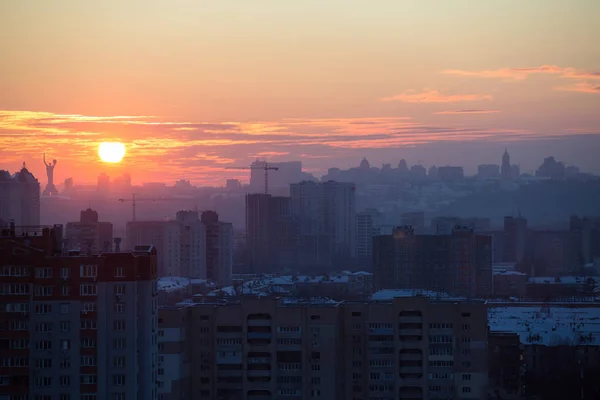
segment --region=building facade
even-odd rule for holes
[[[113,238],[113,225],[109,222],[100,222],[97,212],[89,208],[86,210],[82,210],[80,214],[80,222],[67,222],[65,236],[65,245],[68,250],[79,250],[82,252],[90,252],[94,254],[101,252],[109,252],[112,246]]]
[[[62,400],[139,399],[158,399],[156,382],[158,357],[157,333],[158,313],[156,277],[156,250],[151,247],[140,248],[128,253],[107,253],[91,256],[72,253],[63,254],[61,247],[62,237],[61,227],[45,228],[38,235],[17,237],[13,231],[3,231],[0,240],[0,365],[0,399],[58,399]]]
[[[492,294],[492,242],[490,236],[474,234],[470,228],[455,227],[450,235],[416,235],[410,226],[396,228],[391,235],[381,235],[374,238],[373,259],[375,289],[424,289],[447,292],[456,295],[471,297],[486,297]]]
[[[239,303],[201,304],[160,309],[159,338],[159,392],[164,400],[185,399],[261,400],[290,398],[299,399],[344,399],[359,400],[382,399],[484,399],[487,393],[487,309],[484,303],[434,301],[425,297],[408,297],[370,303],[358,302],[341,303],[315,300],[245,298]]]
[[[355,185],[351,183],[330,181],[319,183],[305,181],[300,183],[290,185],[292,215],[298,220],[298,254],[296,258],[297,266],[303,266],[328,269],[337,264],[351,263],[355,256],[355,230],[356,200]]]
[[[40,226],[40,186],[39,182],[31,172],[24,166],[21,170],[12,176],[8,171],[0,170],[0,220],[7,222],[13,221],[16,227],[27,227]]]

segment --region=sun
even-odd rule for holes
[[[125,155],[126,151],[124,144],[119,142],[104,142],[100,144],[98,151],[99,156],[102,161],[108,163],[117,163],[121,161]]]

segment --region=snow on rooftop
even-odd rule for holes
[[[466,300],[466,298],[454,296],[444,292],[439,292],[430,290],[408,289],[386,289],[375,292],[371,297],[371,300],[376,301],[390,301],[394,298],[401,297],[409,297],[422,296],[437,299],[450,300],[454,300],[459,301]]]
[[[178,277],[160,277],[157,282],[158,290],[161,291],[171,292],[183,289],[190,285],[190,281],[188,278]]]
[[[527,274],[525,273],[520,272],[516,271],[495,271],[494,270],[493,275],[508,275],[523,276],[527,276]]]
[[[589,344],[600,345],[600,307],[583,307],[579,308],[567,307],[550,307],[544,311],[541,307],[493,307],[488,310],[488,321],[491,331],[502,331],[518,333],[523,344],[536,344],[549,346]]]
[[[529,278],[528,282],[536,284],[584,284],[589,277],[583,277],[565,276],[558,279],[554,277],[533,277]],[[600,284],[600,277],[590,277],[597,283],[595,284]]]

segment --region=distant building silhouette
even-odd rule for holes
[[[282,270],[289,269],[295,266],[295,260],[297,233],[297,224],[291,213],[291,198],[258,193],[246,195],[245,202],[247,239],[246,244],[248,257],[246,262],[249,273],[281,272]]]
[[[442,166],[438,168],[437,173],[437,177],[442,181],[449,182],[453,182],[460,181],[464,179],[464,172],[463,167],[457,166]]]
[[[341,265],[350,263],[354,259],[355,245],[355,204],[356,200],[355,185],[351,183],[329,181],[320,183],[306,182],[297,183],[290,186],[292,215],[298,220],[298,251],[296,261],[298,266],[321,269],[330,269],[336,264]]]
[[[217,213],[213,211],[204,211],[201,216],[201,222],[205,229],[206,278],[221,285],[226,285],[231,284],[231,279],[233,263],[233,228],[232,224],[219,221],[219,217]]]
[[[537,169],[536,174],[537,177],[541,177],[557,179],[564,178],[565,174],[565,165],[561,162],[557,162],[553,156],[545,158],[541,166]]]
[[[373,248],[374,282],[376,289],[422,289],[442,291],[461,296],[473,297],[490,296],[492,291],[492,242],[490,236],[476,234],[469,228],[455,227],[450,235],[416,235],[411,227],[399,227],[390,235],[375,236]]]
[[[18,172],[11,176],[8,171],[0,170],[0,218],[6,222],[13,222],[17,227],[28,226],[36,226],[40,225],[40,186],[39,182],[31,172],[30,173],[24,163],[22,169]]]
[[[481,179],[491,179],[500,177],[500,166],[496,164],[484,164],[478,166],[478,170],[477,177]]]
[[[506,148],[505,151],[502,157],[501,176],[505,179],[510,179],[512,176],[512,171],[510,161],[510,157]]]
[[[112,247],[113,239],[113,225],[109,222],[99,222],[98,213],[90,208],[86,210],[82,210],[80,214],[80,222],[67,222],[65,232],[66,250],[77,250],[83,253],[88,253],[97,254],[103,252],[109,252]]]
[[[110,192],[110,178],[107,174],[103,172],[98,176],[97,181],[97,192],[100,194],[106,194]]]

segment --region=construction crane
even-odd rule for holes
[[[264,170],[264,182],[265,194],[269,194],[268,187],[268,172],[271,170],[279,171],[279,167],[274,166],[264,161],[260,164],[258,160],[249,166],[243,167],[226,167],[226,169],[252,170]]]
[[[140,201],[175,201],[190,200],[194,201],[198,199],[188,198],[171,198],[167,197],[163,198],[136,198],[136,194],[132,192],[132,198],[130,199],[120,198],[116,201],[122,202],[120,203],[131,202],[132,204],[132,221],[136,221],[136,203]]]

